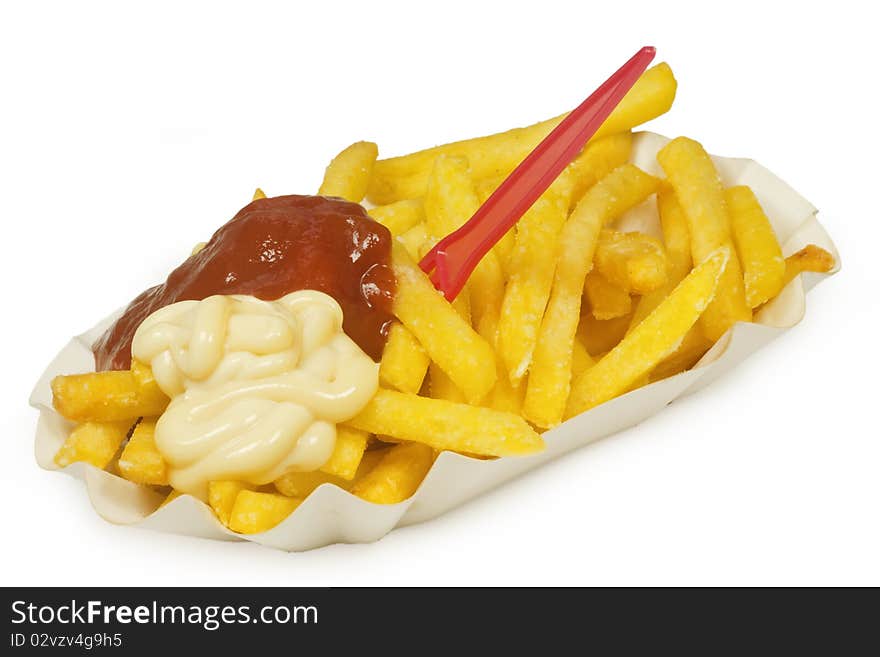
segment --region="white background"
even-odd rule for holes
[[[591,3],[539,1],[486,6],[478,2],[406,3],[238,3],[247,10],[216,3],[5,3],[0,11],[0,189],[2,193],[2,445],[0,453],[0,584],[222,585],[470,584],[880,584],[880,450],[877,439],[878,252],[877,75],[872,55],[873,24],[856,3],[728,3],[730,8],[631,1],[615,13]],[[572,107],[642,44],[654,44],[680,80],[673,111],[650,125],[658,133],[695,136],[716,154],[752,157],[775,171],[814,203],[843,256],[844,270],[812,291],[803,323],[707,390],[674,404],[644,425],[567,456],[431,523],[394,532],[374,545],[337,546],[289,555],[246,544],[216,543],[108,525],[93,513],[81,482],[37,468],[31,452],[36,413],[25,403],[33,383],[56,351],[71,337],[155,282],[248,201],[257,184],[271,194],[315,192],[327,161],[337,150],[358,139],[375,140],[386,155],[536,121]]]

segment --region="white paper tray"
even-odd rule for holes
[[[705,386],[801,320],[805,311],[805,293],[826,275],[808,273],[796,279],[757,315],[753,324],[737,324],[689,371],[635,390],[572,419],[544,434],[547,450],[534,456],[489,461],[472,459],[448,452],[441,454],[414,496],[400,504],[382,506],[368,503],[332,485],[321,485],[283,522],[265,533],[245,536],[234,534],[220,524],[206,504],[185,495],[156,511],[161,499],[157,493],[87,464],[76,463],[61,470],[84,480],[91,500],[98,513],[110,522],[174,533],[223,540],[247,540],[283,550],[301,551],[339,542],[368,542],[377,540],[396,527],[427,521],[478,495],[567,452],[642,422],[676,399]],[[838,270],[841,260],[830,238],[817,219],[817,210],[783,181],[752,160],[713,157],[726,186],[745,183],[753,189],[774,226],[786,256],[812,242],[833,253]],[[34,388],[30,402],[39,412],[34,451],[40,467],[59,471],[52,458],[73,427],[52,409],[50,382],[55,375],[90,371],[95,367],[90,345],[116,317],[119,311],[88,331],[72,339],[51,362]],[[663,176],[654,155],[669,139],[652,133],[639,133],[634,140],[633,163],[652,174]],[[659,223],[652,198],[622,218],[618,226],[659,234]]]

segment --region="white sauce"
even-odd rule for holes
[[[336,424],[352,418],[370,401],[378,387],[378,366],[342,330],[342,311],[335,300],[321,292],[297,291],[271,303],[248,295],[213,296],[200,301],[184,301],[162,308],[145,319],[133,337],[132,357],[151,365],[158,385],[172,400],[156,426],[156,445],[169,465],[170,483],[174,488],[204,498],[208,481],[230,479],[259,485],[271,482],[286,472],[317,470],[328,460],[335,446]]]

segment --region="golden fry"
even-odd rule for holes
[[[129,420],[121,422],[86,422],[75,427],[54,457],[55,463],[60,467],[65,467],[75,462],[85,462],[104,470],[110,463],[125,439],[133,423]]]
[[[575,336],[573,343],[572,364],[572,381],[596,363],[579,337]]]
[[[465,397],[455,384],[443,371],[436,363],[431,363],[429,367],[429,388],[430,397],[434,399],[440,399],[458,403],[466,403]]]
[[[511,413],[520,414],[526,385],[522,382],[517,386],[512,385],[504,367],[504,362],[496,349],[496,366],[497,378],[494,386],[486,400],[485,405],[496,410]],[[498,340],[498,325],[500,313],[500,308],[484,314],[478,326],[478,332],[488,341],[490,345],[497,346]]]
[[[63,417],[76,422],[113,422],[129,420],[133,423],[138,417],[160,415],[168,405],[169,400],[154,381],[142,385],[131,371],[105,371],[103,372],[61,376],[55,377],[51,384],[53,395],[53,406]]]
[[[368,192],[368,199],[375,204],[384,204],[407,198],[417,198],[424,195],[435,158],[441,154],[466,158],[470,164],[471,174],[475,180],[498,177],[512,170],[566,115],[562,115],[544,122],[498,134],[446,144],[407,155],[376,161]],[[661,63],[646,71],[599,129],[592,140],[597,140],[604,136],[625,132],[668,111],[672,104],[677,86],[671,70],[666,63]]]
[[[505,375],[503,379],[499,379],[489,396],[487,406],[495,410],[508,413],[519,414],[521,413],[526,388],[526,384],[525,380],[521,381],[517,386],[513,386],[510,382],[509,378]],[[500,373],[503,374],[503,368]]]
[[[607,352],[622,340],[632,320],[632,314],[608,320],[596,320],[591,313],[585,313],[581,317],[577,332],[577,336],[582,342],[590,355],[596,357]]]
[[[559,245],[559,233],[566,217],[564,200],[557,196],[544,194],[519,221],[517,227],[515,251],[512,256],[509,277],[503,300],[498,328],[499,348],[512,385],[517,387],[529,368],[537,341],[541,321],[551,292]]]
[[[504,174],[502,175],[480,180],[475,183],[475,188],[479,200],[481,204],[485,203],[488,199],[496,190],[508,175]]]
[[[319,470],[326,474],[337,476],[343,479],[352,479],[355,475],[366,449],[369,437],[368,433],[345,426],[337,426],[336,433],[336,440],[334,450],[327,462]]]
[[[685,336],[676,350],[660,362],[650,373],[650,381],[655,381],[670,377],[692,368],[712,346],[711,342],[705,337],[699,327],[693,327]]]
[[[632,143],[632,132],[626,131],[601,138],[590,142],[572,162],[567,166],[550,187],[551,193],[567,200],[569,211],[573,208],[588,189],[615,169],[628,161],[631,153]],[[476,186],[480,202],[484,203],[488,198],[506,178],[510,172],[505,172],[504,175],[479,181]]]
[[[228,526],[233,531],[244,534],[254,534],[269,530],[281,522],[293,512],[302,500],[285,496],[280,494],[243,490],[238,493],[230,513]]]
[[[261,188],[257,187],[252,197],[252,201],[260,200],[263,199],[267,198],[266,194],[264,192]]]
[[[584,294],[589,304],[591,314],[597,319],[606,320],[629,315],[632,311],[632,300],[629,293],[623,288],[610,281],[598,271],[594,270],[587,274],[584,281]]]
[[[591,142],[606,136],[625,132],[665,113],[671,108],[676,94],[677,84],[671,69],[667,63],[662,62],[645,71],[639,79],[593,136]]]
[[[671,186],[664,182],[657,193],[657,207],[663,234],[663,238],[667,259],[667,282],[655,290],[642,296],[637,305],[630,326],[630,330],[640,323],[669,293],[691,270],[693,263],[691,252],[689,229],[685,215]]]
[[[290,497],[300,498],[304,499],[322,484],[327,483],[338,486],[344,490],[348,490],[374,468],[387,450],[381,449],[373,449],[365,452],[355,475],[352,479],[345,479],[319,471],[309,472],[293,472],[284,475],[274,482],[276,489],[281,493]]]
[[[506,232],[493,248],[500,265],[505,281],[510,275],[511,267],[511,263],[516,246],[516,227],[513,227]]]
[[[746,186],[737,186],[725,189],[725,197],[730,217],[736,250],[743,269],[746,301],[751,308],[756,308],[777,295],[783,287],[785,267],[781,249],[772,226],[752,190]]]
[[[668,261],[668,281],[661,288],[641,297],[633,315],[628,331],[632,330],[657,307],[689,272],[693,266],[689,230],[686,217],[671,186],[665,183],[658,192],[657,200],[658,209]],[[694,326],[686,335],[676,350],[660,362],[650,375],[650,382],[669,377],[691,368],[713,344],[705,336],[699,326]]]
[[[424,206],[421,200],[409,199],[400,201],[387,205],[374,207],[368,211],[370,217],[387,228],[395,236],[399,236],[425,220]]]
[[[452,307],[469,326],[473,326],[470,300],[470,296],[467,292],[467,285],[451,304]]]
[[[436,160],[429,180],[424,202],[427,229],[437,241],[459,228],[472,217],[479,207],[480,203],[468,170],[468,163],[465,159],[440,155]],[[501,268],[494,251],[490,251],[482,259],[469,277],[467,287],[474,324],[478,323],[480,318],[487,308],[500,307],[504,289],[504,282]]]
[[[830,271],[834,266],[834,258],[829,252],[814,244],[810,244],[785,259],[785,272],[783,286],[787,285],[792,280],[798,275],[806,271],[822,273]]]
[[[208,503],[217,517],[223,525],[228,526],[234,505],[239,493],[244,490],[253,490],[252,485],[238,481],[213,481],[208,483]]]
[[[632,148],[632,133],[627,131],[592,140],[574,160],[570,163],[553,184],[552,188],[568,199],[569,209],[573,209],[587,190],[615,169],[628,162]]]
[[[472,315],[472,324],[477,325],[484,315],[488,312],[495,314],[500,313],[505,291],[505,282],[503,270],[495,252],[490,250],[479,263],[469,279],[467,287]]]
[[[441,155],[436,158],[429,178],[424,198],[424,205],[426,221],[430,233],[437,239],[444,237],[458,228],[471,217],[473,213],[479,206],[479,200],[468,170],[468,163],[465,158]]]
[[[432,465],[434,457],[433,449],[418,443],[404,443],[386,450],[377,465],[350,489],[353,494],[367,501],[377,504],[394,504],[409,498],[417,489]]]
[[[693,265],[691,242],[689,229],[686,217],[673,188],[667,183],[663,183],[657,193],[657,201],[658,213],[661,225],[666,255],[671,277],[677,285],[690,271]]]
[[[494,351],[488,343],[470,327],[433,286],[431,282],[400,245],[395,244],[392,251],[394,269],[398,286],[394,301],[393,310],[402,323],[415,335],[430,357],[455,383],[470,403],[477,403],[484,398],[494,385],[496,376]]]
[[[376,159],[378,155],[378,147],[375,143],[361,141],[353,144],[342,151],[333,159],[326,169],[323,181],[317,194],[324,196],[337,197],[357,203],[361,202],[365,196]]]
[[[143,420],[135,428],[119,459],[118,466],[120,474],[126,479],[139,484],[164,486],[168,484],[168,472],[167,465],[158,449],[154,438],[156,422]]]
[[[507,132],[443,145],[406,155],[377,161],[367,194],[368,199],[375,204],[384,204],[407,198],[416,198],[424,196],[435,159],[441,155],[464,158],[469,160],[474,178],[481,179],[498,177],[511,170],[562,120],[563,115],[528,127],[514,129]]]
[[[387,387],[414,394],[420,390],[426,374],[430,360],[425,350],[412,333],[401,324],[395,322],[390,328],[387,340],[383,352],[379,371],[380,383]]]
[[[701,319],[701,326],[710,340],[716,341],[737,321],[751,322],[751,310],[746,301],[741,267],[733,247],[729,218],[720,178],[710,157],[698,142],[679,136],[659,151],[657,158],[674,190],[688,222],[694,263],[699,264],[719,247],[730,247],[732,253],[718,292],[712,304]]]
[[[614,348],[573,383],[566,416],[574,416],[613,398],[627,390],[676,348],[714,297],[722,279],[722,274],[732,255],[730,247],[722,247],[708,257],[690,273],[662,303]]]
[[[368,432],[401,440],[424,443],[439,451],[450,450],[488,456],[507,456],[530,454],[543,449],[543,440],[521,417],[487,408],[467,405],[380,389],[365,409],[347,424]]]
[[[554,426],[562,421],[571,381],[572,355],[573,343],[580,317],[581,301],[586,275],[590,267],[599,233],[604,224],[611,221],[652,194],[657,188],[658,180],[632,165],[626,164],[614,170],[586,192],[564,225],[560,239],[561,251],[556,270],[550,299],[541,325],[533,364],[530,370],[523,410],[524,417],[541,428]]]
[[[649,293],[663,286],[667,280],[667,259],[662,243],[650,236],[643,233],[635,232],[624,233],[604,228],[600,233],[595,255],[595,267],[607,279],[629,292],[642,295]]]
[[[421,259],[430,242],[427,227],[423,221],[407,230],[399,236],[397,240],[405,249],[411,259],[417,261]]]

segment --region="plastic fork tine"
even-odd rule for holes
[[[462,227],[440,240],[420,263],[421,268],[431,275],[432,282],[450,302],[458,295],[473,270],[484,256],[519,219],[558,176],[596,132],[650,64],[656,53],[654,47],[643,47],[562,121],[514,170],[468,221]]]

